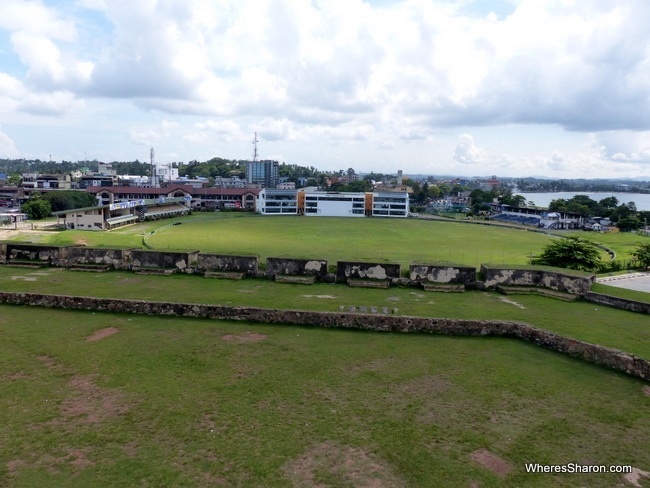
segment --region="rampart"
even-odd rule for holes
[[[337,273],[336,278],[338,282],[345,282],[349,279],[374,280],[398,280],[400,277],[401,268],[399,264],[357,262],[337,261]]]
[[[444,283],[468,285],[475,282],[477,277],[476,269],[472,267],[448,265],[436,265],[417,264],[409,266],[409,279],[414,282],[423,282]]]
[[[199,253],[197,257],[196,272],[200,273],[211,272],[230,272],[241,273],[251,277],[255,276],[259,268],[259,257],[255,256],[243,256],[215,254],[207,254]]]
[[[331,328],[343,328],[387,332],[443,334],[461,336],[492,336],[516,338],[584,361],[614,369],[650,382],[650,361],[621,351],[568,338],[519,322],[510,321],[464,320],[387,315],[263,309],[257,308],[161,302],[23,293],[0,292],[0,303],[16,305],[108,312],[243,321],[251,321],[270,324],[285,324]]]
[[[20,243],[6,242],[0,244],[1,262],[24,261],[32,261],[55,266],[59,266],[67,260],[69,246],[51,246],[27,243]]]
[[[149,270],[158,269],[178,271],[186,273],[191,273],[195,270],[189,266],[198,262],[198,251],[190,252],[169,252],[159,251],[131,250],[128,256],[130,260],[130,268],[135,271],[142,270]]]
[[[61,264],[68,267],[73,267],[81,265],[101,265],[110,267],[116,269],[128,270],[130,266],[129,260],[130,250],[120,249],[97,248],[77,247],[72,247],[68,249],[66,262]]]
[[[573,275],[566,273],[550,271],[545,269],[523,268],[509,267],[511,268],[503,268],[481,265],[481,273],[487,288],[494,288],[498,285],[519,286],[535,286],[548,288],[560,291],[579,295],[583,295],[589,291],[595,279],[595,275],[591,274],[586,274],[583,276]]]
[[[593,292],[587,292],[583,297],[584,300],[597,304],[640,313],[650,314],[650,303],[648,303],[611,296]]]
[[[273,278],[276,275],[314,276],[322,279],[327,275],[328,269],[328,262],[324,260],[295,259],[270,257],[266,259],[266,275]]]

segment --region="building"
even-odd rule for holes
[[[142,199],[67,210],[53,213],[66,229],[70,229],[94,231],[109,230],[145,220],[155,220],[186,215],[190,210],[184,197],[164,198]]]
[[[296,183],[292,181],[285,181],[277,184],[277,188],[283,190],[292,190],[296,189]]]
[[[22,175],[21,184],[22,188],[39,189],[71,189],[71,180],[70,175],[56,174],[49,175],[47,174],[41,174],[27,173]]]
[[[182,185],[171,185],[158,188],[144,187],[88,187],[87,191],[96,195],[100,204],[107,204],[146,199],[183,197],[192,208],[205,209],[238,208],[254,210],[256,199],[259,189],[233,188],[196,188],[190,185],[184,184]]]
[[[366,194],[359,192],[300,192],[304,194],[304,203],[301,214],[309,216],[359,217],[365,216],[366,200]]]
[[[277,161],[267,160],[261,161],[252,161],[246,163],[246,181],[250,184],[258,184],[262,188],[276,188],[279,177],[279,164]]]
[[[291,190],[263,189],[258,193],[256,208],[259,213],[266,215],[296,215],[342,217],[362,217],[367,216],[390,217],[407,217],[409,212],[409,200],[408,193],[350,192],[329,192],[306,190]]]
[[[299,195],[296,190],[263,189],[258,193],[257,198],[256,211],[265,215],[298,215],[298,203]]]
[[[255,210],[257,196],[260,190],[258,189],[236,188],[214,188],[197,188],[192,191],[192,208],[214,209],[231,208],[246,209]]]

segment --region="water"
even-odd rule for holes
[[[548,207],[551,201],[557,199],[569,199],[576,195],[585,195],[593,200],[598,201],[608,197],[614,196],[619,201],[619,205],[631,202],[635,202],[637,210],[642,211],[650,211],[650,194],[631,193],[621,192],[553,192],[539,193],[517,192],[515,190],[514,194],[522,195],[528,201],[534,202],[534,205],[540,207]]]

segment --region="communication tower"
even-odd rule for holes
[[[257,138],[257,134],[255,131],[254,135],[253,146],[254,146],[253,157],[253,162],[256,162],[258,157],[257,142],[258,142]]]

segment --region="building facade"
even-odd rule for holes
[[[409,200],[408,193],[346,192],[328,192],[318,191],[263,189],[258,194],[256,206],[258,212],[265,215],[296,215],[342,217],[362,217],[366,216],[387,217],[407,217],[409,213]]]
[[[246,181],[250,184],[258,184],[262,188],[276,188],[279,178],[279,164],[277,161],[267,160],[261,161],[246,162]]]

